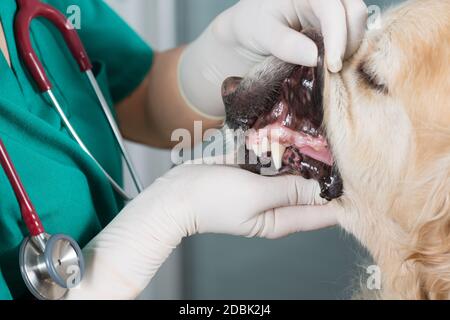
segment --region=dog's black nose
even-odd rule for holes
[[[222,87],[222,97],[226,97],[236,92],[243,78],[239,77],[229,77],[223,82]]]

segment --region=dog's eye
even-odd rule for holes
[[[363,63],[362,62],[358,68],[358,73],[360,78],[372,89],[384,94],[388,94],[388,89],[386,85],[379,80],[377,76],[366,67],[366,64]]]

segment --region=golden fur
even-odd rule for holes
[[[387,299],[450,299],[450,42],[450,0],[417,0],[407,2],[388,11],[382,18],[382,29],[369,31],[360,50],[346,64],[340,74],[327,74],[325,83],[325,117],[326,129],[339,167],[345,183],[345,195],[340,201],[345,210],[339,216],[339,220],[344,229],[356,236],[371,253],[382,272],[382,288],[378,296]],[[384,91],[373,84],[386,86]],[[365,74],[361,74],[362,65]]]

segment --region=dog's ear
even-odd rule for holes
[[[418,273],[420,283],[416,283],[416,288],[420,288],[418,294],[420,299],[450,299],[450,156],[445,156],[438,164],[435,168],[435,173],[429,176],[429,184],[423,185],[423,192],[427,192],[428,196],[425,204],[418,218],[418,223],[412,233],[413,237],[412,246],[412,253],[407,260],[414,264]]]

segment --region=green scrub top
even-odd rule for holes
[[[37,210],[47,232],[51,234],[63,233],[71,236],[83,247],[116,216],[123,206],[123,201],[116,195],[107,179],[70,136],[57,113],[40,95],[18,56],[14,35],[13,25],[16,8],[16,0],[0,0],[0,16],[6,37],[12,64],[12,70],[0,53],[0,136],[3,140],[27,191]],[[153,55],[148,45],[120,18],[101,0],[46,0],[69,17],[74,4],[79,7],[81,26],[79,33],[94,65],[94,72],[111,106],[129,96],[142,81],[150,69]],[[54,86],[54,92],[74,127],[96,158],[117,181],[122,181],[122,169],[119,151],[107,122],[86,79],[79,71],[59,33],[47,21],[38,19],[32,23],[31,34],[35,49],[44,65]],[[0,169],[0,299],[27,298],[29,294],[20,274],[18,253],[21,242],[28,235],[16,198],[3,170]]]

